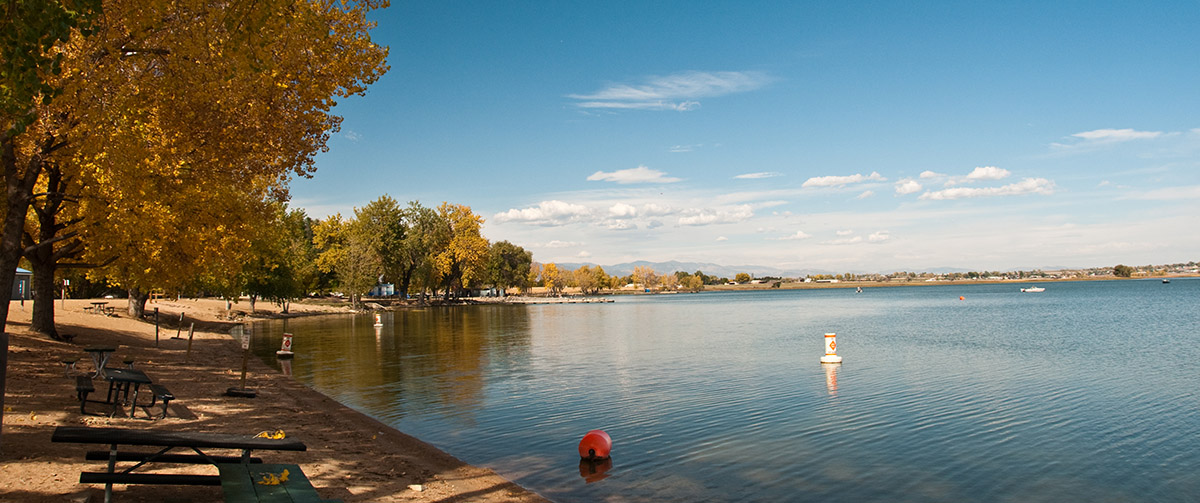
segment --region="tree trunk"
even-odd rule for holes
[[[62,340],[56,330],[54,320],[55,286],[55,273],[56,267],[54,259],[44,261],[40,260],[30,262],[33,270],[32,289],[35,300],[32,311],[31,330],[46,335],[55,340]],[[42,250],[45,255],[49,255],[50,250]]]
[[[135,287],[128,290],[129,294],[128,301],[128,313],[130,316],[140,320],[143,316],[145,312],[145,305],[149,298],[149,293]]]
[[[0,170],[3,170],[6,192],[6,211],[4,215],[3,230],[0,240],[0,288],[7,291],[5,301],[0,303],[0,334],[4,334],[0,341],[0,397],[0,427],[2,429],[8,348],[8,336],[5,331],[11,296],[11,289],[22,252],[21,240],[24,230],[26,216],[32,196],[32,191],[41,168],[41,155],[34,155],[23,170],[17,165],[14,137],[10,131],[0,132]]]
[[[251,294],[249,297],[250,308],[250,312],[252,315],[255,311],[257,296],[256,294]]]

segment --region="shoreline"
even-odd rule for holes
[[[103,461],[84,461],[87,444],[51,444],[50,435],[56,426],[97,426],[215,432],[252,436],[258,432],[283,429],[289,437],[306,443],[308,451],[291,453],[259,452],[266,462],[298,463],[322,497],[347,501],[422,502],[478,501],[483,502],[544,502],[548,500],[484,468],[469,465],[439,449],[350,408],[282,374],[256,358],[250,358],[247,385],[258,393],[255,399],[224,397],[225,389],[239,385],[242,350],[227,330],[238,323],[225,320],[225,301],[211,299],[148,302],[147,309],[160,308],[160,327],[156,349],[154,323],[129,318],[123,311],[114,317],[84,312],[91,299],[69,299],[54,306],[59,333],[73,338],[71,343],[56,341],[28,331],[33,301],[11,302],[8,322],[9,348],[3,434],[0,438],[0,502],[102,501],[103,485],[78,483],[80,472],[103,470]],[[128,408],[121,408],[117,416],[83,415],[62,359],[76,358],[78,372],[91,372],[93,364],[81,348],[97,344],[115,344],[119,346],[108,366],[120,366],[123,358],[132,358],[136,367],[170,388],[176,396],[165,419],[150,421],[140,409],[136,418],[128,418]],[[115,485],[114,500],[125,502],[187,501],[221,501],[221,487],[189,486]],[[278,307],[262,301],[247,320],[346,313],[345,308],[294,302],[288,315],[279,314]],[[216,473],[211,465],[168,465],[171,473]],[[106,404],[88,402],[88,413],[107,412]],[[187,335],[191,322],[196,326],[189,354]],[[111,304],[124,306],[127,299],[110,299]],[[182,327],[177,327],[180,311],[186,314]],[[235,311],[248,305],[234,304]]]

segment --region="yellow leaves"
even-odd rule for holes
[[[269,473],[261,473],[261,479],[256,483],[260,485],[281,485],[287,481],[290,473],[288,469],[284,469],[280,474]]]
[[[264,431],[260,432],[253,437],[255,438],[281,439],[282,439],[286,436],[284,431],[282,429],[278,429],[273,432],[268,431]]]

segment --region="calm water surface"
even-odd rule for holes
[[[933,286],[893,288],[776,291],[619,297],[615,304],[459,307],[387,313],[378,331],[371,316],[335,316],[265,323],[255,328],[255,351],[270,361],[284,331],[295,334],[295,376],[313,388],[472,463],[489,468],[555,501],[1196,501],[1200,496],[1200,279],[1049,283],[1044,293],[1022,294],[1019,285]],[[580,466],[576,446],[584,433],[599,427],[615,439],[611,467]],[[820,365],[824,332],[837,332],[842,365]]]

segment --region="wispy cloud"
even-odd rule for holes
[[[838,187],[856,183],[860,183],[870,181],[884,181],[888,180],[877,172],[873,172],[869,175],[856,174],[847,176],[828,176],[814,177],[810,178],[803,183],[801,187]]]
[[[1077,133],[1070,135],[1071,140],[1066,142],[1059,142],[1051,143],[1051,148],[1066,149],[1082,147],[1090,147],[1120,143],[1137,140],[1144,140],[1157,138],[1165,134],[1159,131],[1139,131],[1132,129],[1099,129]]]
[[[345,139],[355,143],[359,142],[362,138],[361,134],[360,134],[352,130],[346,129],[341,132],[341,134]]]
[[[774,172],[757,172],[755,173],[749,173],[737,175],[732,178],[737,179],[757,179],[770,178],[775,177],[782,176],[782,173]]]
[[[840,230],[836,231],[836,235],[841,236],[846,236],[854,234],[854,231],[849,229],[845,229],[847,230]]]
[[[800,240],[812,238],[810,237],[812,236],[802,231],[798,231],[794,234],[793,234],[777,238],[777,240]]]
[[[878,231],[873,233],[868,236],[868,241],[872,243],[881,243],[890,239],[890,235],[888,231]]]
[[[946,175],[929,170],[927,170],[920,173],[919,178],[924,179],[928,179],[942,177]]]
[[[675,145],[669,148],[668,151],[674,153],[680,153],[691,152],[699,148],[703,147],[703,144],[692,144],[688,145]]]
[[[570,241],[553,240],[549,242],[542,245],[542,247],[549,248],[565,248],[574,247],[582,245],[582,243]]]
[[[855,199],[860,200],[869,198],[874,196],[876,192],[869,190],[868,190],[859,194]]]
[[[1056,184],[1046,178],[1026,178],[1019,182],[999,187],[988,187],[984,188],[970,187],[959,187],[924,193],[919,198],[923,200],[947,200],[982,197],[1005,196],[1031,194],[1039,194],[1048,195],[1053,193]]]
[[[718,236],[715,241],[719,242],[728,241],[728,238],[724,236]]]
[[[741,205],[729,208],[707,209],[709,208],[684,210],[684,215],[678,219],[678,224],[682,226],[692,226],[731,223],[737,223],[748,219],[754,216],[753,210],[750,205]]]
[[[584,94],[571,94],[566,97],[579,101],[575,104],[581,108],[660,110],[689,111],[700,107],[699,99],[716,97],[755,90],[769,83],[772,79],[766,74],[759,72],[737,72],[733,71],[715,72],[688,71],[665,76],[654,76],[639,84],[627,84],[615,83],[592,93]]]
[[[588,218],[591,213],[587,206],[572,204],[557,200],[542,201],[538,206],[521,209],[512,209],[497,214],[492,218],[498,222],[522,222],[536,225],[551,226],[563,225]]]
[[[1159,201],[1182,200],[1200,200],[1200,185],[1186,186],[1170,187],[1153,190],[1135,192],[1121,198],[1123,199],[1148,200]]]
[[[651,169],[643,165],[639,167],[611,172],[598,171],[588,177],[587,181],[608,181],[620,184],[649,183],[672,183],[681,181],[681,178],[667,177],[665,172]]]

